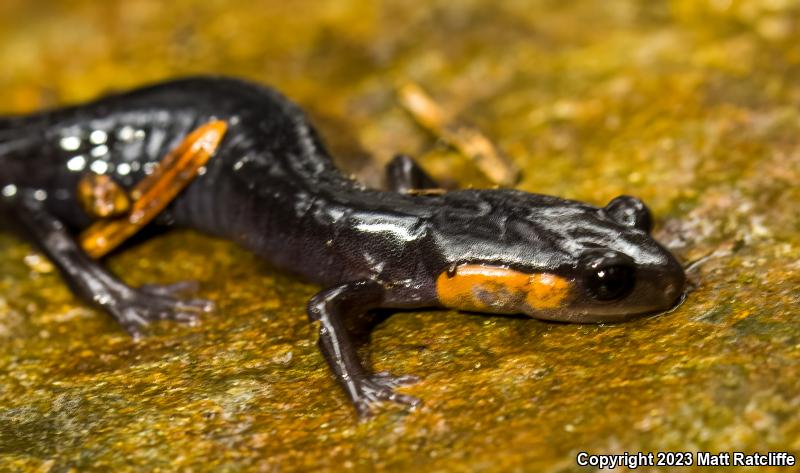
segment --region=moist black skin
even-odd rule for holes
[[[622,195],[603,208],[558,198],[512,190],[461,190],[438,195],[417,195],[400,191],[436,187],[436,183],[408,157],[398,157],[388,168],[389,191],[370,190],[342,175],[334,166],[317,134],[298,107],[270,88],[230,78],[200,77],[168,82],[101,99],[88,104],[0,120],[0,202],[10,208],[79,296],[100,306],[137,338],[148,321],[167,319],[189,322],[212,307],[208,301],[180,299],[177,294],[185,285],[131,288],[83,253],[73,235],[91,222],[76,201],[77,182],[87,172],[106,173],[129,189],[192,130],[214,118],[228,122],[228,132],[204,174],[196,179],[159,218],[159,225],[189,227],[236,242],[275,265],[324,287],[308,304],[308,315],[320,325],[320,349],[360,415],[369,415],[373,403],[387,400],[413,405],[419,400],[395,392],[393,388],[414,381],[414,377],[369,373],[361,364],[341,321],[350,314],[376,309],[442,307],[437,295],[436,277],[463,264],[500,266],[531,274],[550,273],[571,281],[570,297],[559,308],[532,312],[516,306],[500,307],[497,312],[519,311],[538,318],[571,322],[613,322],[670,309],[683,294],[684,272],[674,257],[650,236],[650,211],[637,199]],[[596,273],[606,262],[617,264],[611,283]]]

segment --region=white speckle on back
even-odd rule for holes
[[[92,172],[102,175],[107,173],[109,166],[107,162],[100,160],[96,160],[91,163],[90,168]]]
[[[117,166],[116,170],[117,174],[121,176],[125,176],[129,175],[132,169],[131,170],[131,165],[127,163],[122,163]]]
[[[84,170],[87,164],[86,158],[82,155],[78,155],[70,159],[66,164],[68,169],[73,172],[79,172]]]
[[[18,190],[16,185],[12,184],[10,184],[3,187],[2,191],[2,195],[7,198],[14,197],[17,193]]]
[[[89,139],[92,144],[97,145],[105,144],[108,138],[108,136],[106,132],[102,130],[95,130],[90,134]]]
[[[62,149],[66,151],[75,151],[79,149],[81,145],[81,138],[78,136],[71,135],[69,136],[65,136],[61,138],[59,144]]]
[[[134,128],[126,125],[119,129],[117,136],[121,141],[125,142],[129,142],[133,140],[135,132]]]
[[[108,146],[104,145],[99,145],[92,149],[90,153],[92,156],[97,158],[105,156],[109,153],[109,149]]]

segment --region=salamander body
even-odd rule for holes
[[[334,373],[361,415],[367,415],[373,402],[389,400],[415,405],[417,400],[393,390],[414,378],[369,373],[360,363],[341,321],[344,316],[373,309],[442,307],[493,313],[522,313],[541,319],[571,322],[615,322],[672,308],[684,293],[684,270],[673,256],[650,236],[651,213],[640,200],[622,195],[601,208],[574,201],[508,189],[455,191],[429,194],[404,192],[437,185],[408,157],[400,157],[389,165],[390,191],[369,189],[338,172],[318,135],[299,108],[274,90],[232,78],[200,77],[167,82],[61,109],[0,119],[0,198],[29,230],[32,237],[54,261],[77,294],[102,307],[136,336],[151,319],[195,320],[196,313],[210,310],[206,301],[178,299],[173,287],[130,288],[80,251],[73,236],[92,222],[77,203],[78,182],[87,173],[106,174],[128,190],[159,165],[159,161],[196,127],[213,119],[226,121],[229,131],[202,173],[158,218],[159,225],[187,227],[234,241],[261,257],[324,288],[308,305],[309,318],[320,323],[320,347]]]

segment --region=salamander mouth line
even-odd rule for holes
[[[686,289],[682,292],[680,296],[674,305],[674,306],[667,310],[662,312],[664,314],[669,314],[674,312],[685,302],[687,298],[690,293],[698,288],[693,286],[688,285]]]

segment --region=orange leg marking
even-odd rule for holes
[[[81,234],[80,243],[89,256],[96,259],[104,256],[114,249],[149,223],[174,200],[177,195],[194,180],[200,170],[214,154],[227,130],[227,124],[223,121],[212,121],[196,129],[177,147],[164,158],[153,173],[143,179],[130,191],[130,196],[134,201],[129,213],[123,218],[98,221]]]
[[[127,192],[108,175],[100,175],[92,173],[84,176],[80,181],[78,187],[78,200],[86,213],[93,218],[100,219],[120,217],[127,214],[130,210],[131,206],[131,199]]]

